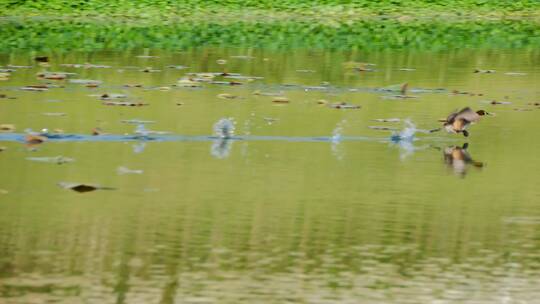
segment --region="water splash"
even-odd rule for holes
[[[409,142],[411,142],[415,140],[415,134],[418,130],[415,125],[410,119],[406,119],[405,121],[404,119],[405,128],[398,133],[393,133],[391,137],[392,142],[396,142],[395,143],[404,141]]]
[[[345,156],[345,152],[341,144],[341,143],[343,139],[343,132],[345,125],[349,122],[345,119],[337,123],[336,126],[332,132],[332,136],[330,140],[331,142],[331,150],[334,156],[339,160],[343,160],[344,156]]]
[[[230,154],[232,147],[232,142],[231,138],[235,135],[234,134],[236,127],[236,123],[233,118],[222,118],[213,125],[213,134],[219,138],[214,140],[211,146],[210,152],[212,156],[216,158],[221,159],[227,158]],[[249,124],[244,126],[247,130],[249,128]]]
[[[211,146],[210,152],[213,157],[220,159],[223,159],[228,158],[232,149],[232,145],[233,141],[228,138],[221,138],[214,140]]]
[[[220,138],[227,139],[228,139],[234,136],[235,129],[235,125],[236,123],[233,118],[223,118],[219,120],[213,125],[213,127],[214,135]]]
[[[396,145],[400,151],[400,160],[404,160],[411,155],[417,150],[413,143],[415,139],[415,134],[417,131],[416,125],[409,119],[404,120],[404,125],[405,125],[404,129],[399,132],[394,132],[391,137],[392,145]]]

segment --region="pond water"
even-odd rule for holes
[[[301,50],[285,52],[243,48],[204,48],[176,52],[140,51],[49,54],[49,68],[38,65],[33,58],[41,54],[17,53],[0,55],[2,69],[11,70],[0,83],[0,148],[0,303],[536,303],[540,297],[540,171],[538,131],[540,92],[540,51],[461,50],[439,53],[405,52],[330,52]],[[491,113],[469,129],[470,137],[442,132],[425,133],[442,125],[438,120],[465,106]],[[77,73],[62,80],[43,80],[35,75],[41,71]],[[107,187],[83,193],[66,189],[79,183]],[[22,90],[26,85],[53,84],[45,91]],[[73,79],[100,80],[99,87],[88,87]],[[179,83],[188,73],[228,73],[229,77],[199,74]],[[27,144],[28,134],[46,141],[40,144]],[[408,83],[407,98],[400,98],[402,83]],[[120,106],[117,102],[144,104],[140,106]],[[477,68],[495,73],[474,73]],[[98,127],[102,135],[91,135]]]

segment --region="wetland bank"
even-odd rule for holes
[[[538,143],[540,56],[537,1],[460,1],[450,5],[406,0],[392,3],[363,1],[346,3],[288,1],[203,3],[198,1],[80,2],[34,1],[21,6],[11,1],[0,22],[0,303],[537,303],[540,293],[540,205]],[[464,106],[491,113],[469,128],[470,136],[431,131],[443,126],[439,119]]]

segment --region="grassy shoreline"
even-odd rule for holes
[[[506,1],[462,0],[443,5],[438,0],[426,1],[398,0],[373,2],[368,0],[345,4],[322,0],[307,2],[302,0],[252,1],[229,0],[220,2],[189,0],[178,3],[174,1],[115,1],[89,0],[69,1],[69,6],[65,0],[47,1],[37,0],[20,5],[10,4],[0,17],[0,51],[4,52],[17,49],[38,50],[48,49],[85,50],[142,48],[157,48],[174,49],[209,45],[248,46],[278,48],[362,49],[368,50],[389,48],[393,49],[408,48],[428,50],[440,50],[462,48],[540,48],[540,1]]]

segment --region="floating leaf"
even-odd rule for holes
[[[11,124],[0,124],[0,131],[3,132],[12,132],[16,130],[15,125]]]
[[[97,190],[116,190],[115,188],[107,187],[103,187],[98,185],[86,184],[79,183],[65,182],[59,182],[58,184],[61,188],[68,189],[81,193],[89,192]]]
[[[277,103],[282,104],[290,103],[290,100],[288,98],[284,97],[276,96],[278,97],[274,97],[272,100],[273,103]]]
[[[475,68],[474,73],[478,73],[489,74],[497,72],[494,70],[488,70],[476,69]]]
[[[226,93],[221,93],[223,94],[218,94],[217,97],[223,99],[236,99],[240,97],[237,96],[232,94]]]
[[[117,168],[117,172],[119,175],[128,174],[143,174],[144,171],[143,170],[135,169],[131,169],[121,166]]]
[[[359,105],[349,104],[345,102],[342,102],[338,103],[330,104],[329,107],[336,109],[359,109],[362,107]]]
[[[26,159],[31,161],[40,162],[50,163],[61,164],[69,163],[75,161],[73,160],[75,159],[62,156],[57,156],[53,157],[27,157]]]
[[[119,102],[107,101],[102,103],[103,105],[112,106],[125,106],[132,107],[147,106],[148,104],[149,103],[133,102]]]

